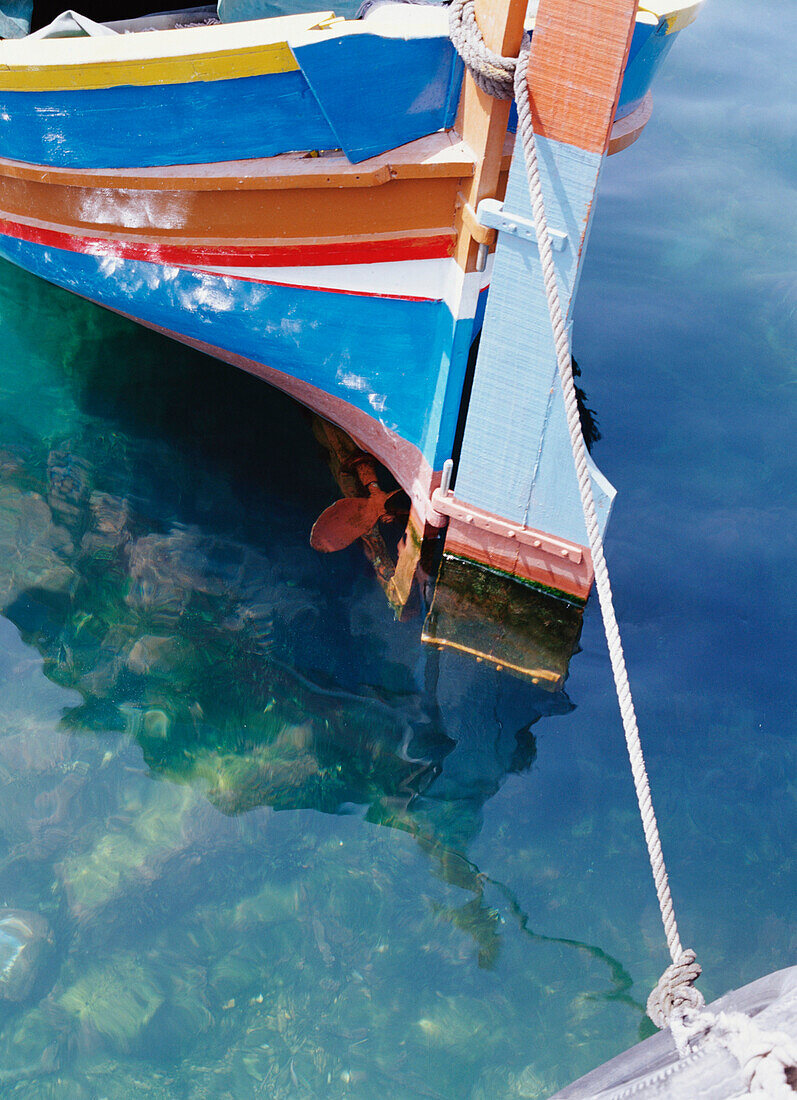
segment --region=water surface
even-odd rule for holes
[[[306,543],[311,522],[335,494],[304,413],[267,387],[2,265],[0,272],[0,905],[46,916],[55,945],[23,1002],[0,1002],[0,1095],[26,1098],[231,1097],[543,1097],[648,1033],[642,1005],[666,961],[596,606],[590,606],[565,694],[551,695],[456,657],[422,650],[417,620],[397,625],[358,550],[320,559]],[[620,490],[606,546],[683,939],[702,959],[707,997],[794,961],[794,372],[793,181],[794,149],[782,4],[729,2],[710,5],[680,40],[658,87],[654,118],[639,144],[606,166],[580,294],[574,347],[604,436],[594,457]]]

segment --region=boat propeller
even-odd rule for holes
[[[382,520],[392,520],[407,513],[406,496],[402,489],[385,491],[379,487],[374,466],[366,459],[357,459],[356,464],[357,474],[369,496],[345,497],[335,502],[323,511],[313,526],[310,537],[311,546],[318,551],[327,553],[343,549],[358,539],[366,535]]]

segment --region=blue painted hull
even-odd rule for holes
[[[451,455],[467,358],[476,322],[471,318],[455,322],[446,303],[341,293],[308,288],[271,285],[136,261],[104,258],[61,250],[0,236],[0,256],[53,283],[156,327],[280,371],[359,410],[417,449],[434,471]]]
[[[0,156],[35,164],[77,168],[151,167],[268,157],[291,151],[342,149],[353,164],[454,124],[463,69],[447,37],[396,39],[360,33],[291,47],[298,70],[235,78],[34,92],[0,89]],[[678,33],[666,34],[666,28],[639,23],[635,30],[617,112],[620,119],[638,107]],[[517,124],[513,106],[510,129]]]
[[[0,130],[0,156],[36,164],[87,168],[162,166],[177,163],[201,163],[269,156],[293,150],[338,148],[339,144],[301,72],[295,71],[229,80],[50,92],[0,92],[0,113],[10,122]]]
[[[272,156],[291,151],[342,149],[353,164],[453,125],[462,79],[462,65],[447,37],[396,39],[360,34],[293,48],[300,69],[226,79],[44,91],[0,90],[0,156],[36,164],[77,168],[120,168],[215,162]]]

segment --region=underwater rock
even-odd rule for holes
[[[177,970],[169,975],[164,984],[165,999],[150,1021],[142,1038],[142,1044],[149,1059],[154,1061],[175,1056],[183,1049],[193,1046],[201,1035],[209,1031],[215,1022],[208,999],[207,976],[203,967],[187,966],[183,962]]]
[[[54,512],[59,514],[64,522],[80,522],[83,503],[89,492],[92,468],[89,462],[80,456],[63,448],[51,450],[47,461],[48,501]]]
[[[167,535],[151,533],[138,538],[130,545],[129,556],[130,587],[125,600],[130,608],[146,612],[158,622],[173,623],[186,609],[195,592],[220,595],[224,586],[208,572],[208,563],[195,531],[175,525]]]
[[[154,674],[167,674],[179,666],[180,662],[187,658],[179,639],[169,636],[147,634],[140,637],[134,644],[127,658],[128,669],[139,675]]]
[[[57,868],[73,916],[80,920],[87,918],[124,893],[141,890],[159,878],[170,858],[185,854],[207,829],[206,813],[201,795],[190,788],[151,783],[140,792],[131,785],[119,810],[118,823],[115,828],[103,834],[88,851],[72,853]]]
[[[12,1085],[27,1079],[33,1080],[38,1092],[15,1089],[13,1095],[43,1096],[44,1091],[42,1078],[57,1070],[60,1061],[59,1048],[64,1032],[64,1020],[60,1009],[52,1003],[51,998],[47,997],[40,1003],[22,1012],[12,1026],[3,1029],[0,1050],[0,1096],[10,1095]],[[78,1100],[82,1093],[76,1091],[69,1094],[71,1100]]]
[[[127,502],[108,493],[93,491],[89,499],[89,506],[91,517],[91,527],[84,535],[81,541],[81,550],[93,557],[101,559],[112,559],[114,555],[131,537],[127,527],[130,515]]]
[[[0,999],[16,1002],[24,1001],[31,991],[52,950],[54,942],[51,929],[47,920],[39,914],[22,910],[10,909],[0,909]]]
[[[194,776],[207,785],[206,798],[225,815],[233,816],[259,806],[268,805],[278,809],[314,804],[323,775],[323,770],[312,748],[312,729],[309,722],[303,725],[287,726],[273,742],[255,745],[245,751],[223,753],[207,751],[197,754],[194,763]]]
[[[61,995],[58,1002],[67,1013],[75,1017],[85,1031],[99,1034],[115,1049],[125,1053],[139,1034],[157,1012],[164,1000],[163,992],[148,970],[130,954],[120,952],[105,964],[92,967]]]
[[[21,593],[31,589],[39,589],[51,593],[73,593],[80,579],[66,559],[73,550],[68,530],[54,523],[51,511],[46,502],[36,493],[24,493],[12,486],[2,485],[0,489],[0,563],[0,596],[6,608],[15,602]]]
[[[262,925],[291,922],[298,919],[300,901],[296,886],[293,882],[283,884],[270,881],[262,886],[258,893],[241,899],[233,909],[230,918],[230,924],[240,929],[249,929]]]
[[[424,1037],[425,1042],[432,1047],[436,1046],[456,1054],[465,1061],[474,1056],[477,1049],[481,1054],[500,1043],[500,1028],[497,1024],[497,1014],[491,1006],[474,998],[463,995],[443,995],[438,993],[428,1010],[417,1022],[417,1026]]]
[[[72,820],[80,811],[80,798],[87,783],[91,759],[100,755],[94,747],[81,748],[72,735],[48,728],[48,723],[26,723],[24,717],[18,719],[21,731],[0,738],[0,834],[11,847],[14,856],[37,860],[50,858],[69,844],[72,834]],[[3,890],[9,890],[21,907],[32,904],[33,898],[20,898],[17,887],[3,883]],[[83,760],[76,755],[81,751],[85,754]]]

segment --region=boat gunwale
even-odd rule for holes
[[[0,41],[0,75],[28,72],[80,70],[85,66],[108,66],[189,60],[204,56],[244,55],[253,51],[282,46],[290,56],[293,69],[298,68],[287,45],[288,39],[329,23],[335,17],[331,9],[225,24],[203,24],[163,30],[53,38],[23,38]],[[64,45],[68,45],[68,60],[64,60]]]
[[[330,10],[252,20],[149,31],[67,37],[0,40],[0,90],[33,93],[100,90],[119,87],[243,79],[254,76],[282,75],[302,71],[291,48],[328,41],[344,36],[372,35],[398,41],[448,38],[448,17],[445,9],[421,5],[397,4],[402,16],[377,9],[377,19],[340,19]]]
[[[329,10],[244,21],[82,37],[54,38],[25,38],[0,41],[0,90],[42,93],[60,91],[228,79],[301,71],[290,47],[328,38],[370,33],[397,38],[425,38],[441,34],[447,36],[447,13],[432,6],[396,3],[402,14],[379,8],[377,20],[342,19]],[[680,0],[674,4],[639,7],[636,22],[645,23],[657,19],[664,34],[675,34],[693,21],[705,0]],[[68,60],[64,59],[64,43],[68,43]],[[526,25],[533,30],[533,18]]]
[[[161,191],[216,191],[351,188],[375,187],[396,180],[414,179],[469,178],[475,171],[475,158],[466,142],[453,131],[440,131],[354,165],[340,151],[313,157],[306,152],[278,154],[272,157],[193,165],[135,168],[82,169],[41,165],[0,157],[0,176],[66,186]],[[515,135],[507,135],[503,153],[503,168],[508,169]]]

